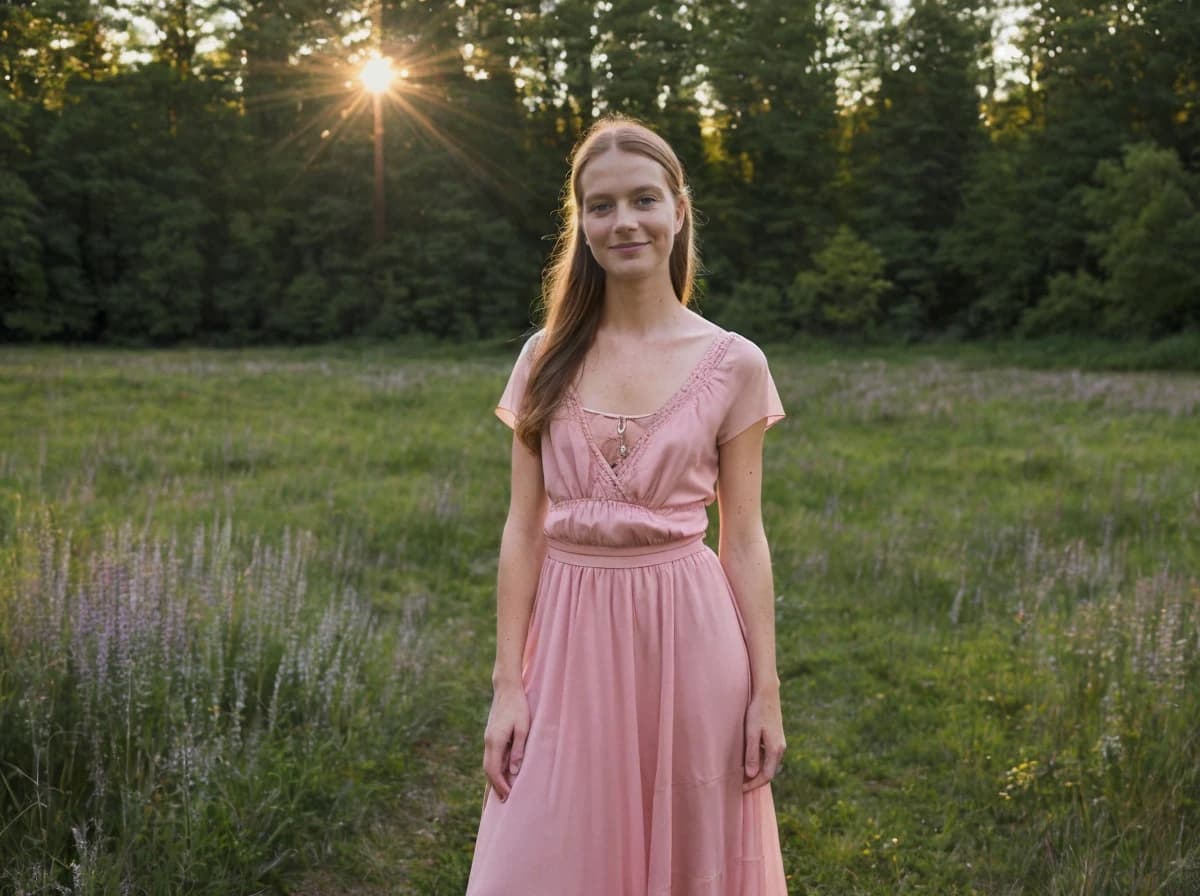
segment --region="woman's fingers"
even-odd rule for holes
[[[515,776],[520,770],[523,757],[527,732],[527,727],[518,722],[514,727],[511,747],[509,752],[508,765],[508,773]]]
[[[776,742],[764,738],[765,730],[756,727],[752,730],[747,728],[745,769],[746,779],[743,783],[743,793],[770,782],[777,775],[782,763],[782,758],[786,748],[786,742]]]
[[[742,787],[743,793],[748,792],[769,783],[771,779],[766,776],[765,769],[753,778],[744,781]]]
[[[510,788],[508,780],[504,773],[509,751],[510,736],[493,735],[490,731],[485,738],[485,744],[483,768],[486,775],[493,788],[502,801],[507,799]]]
[[[523,691],[508,691],[495,694],[485,734],[484,771],[493,788],[502,801],[507,799],[511,790],[511,780],[519,772],[524,756],[527,735],[530,725],[530,715],[526,696]]]
[[[761,763],[761,740],[762,730],[757,726],[747,725],[746,732],[744,757],[745,761],[745,773],[747,777],[752,779],[758,776]]]
[[[764,763],[763,772],[769,779],[773,779],[777,774],[782,763],[782,759],[785,749],[785,744],[782,742],[777,743],[764,739],[763,750]]]

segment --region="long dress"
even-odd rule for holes
[[[486,792],[467,892],[469,896],[786,896],[786,887],[771,785],[744,792],[744,717],[751,693],[751,671],[741,611],[717,555],[703,542],[718,473],[718,447],[761,419],[772,425],[785,415],[764,354],[752,341],[722,329],[673,396],[657,412],[628,420],[624,458],[601,451],[618,421],[610,409],[585,409],[571,388],[543,434],[541,455],[548,508],[544,526],[546,542],[523,655],[522,679],[531,714],[524,758],[506,801]],[[525,343],[495,412],[510,427],[516,424],[538,332]]]

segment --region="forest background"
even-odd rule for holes
[[[454,0],[389,0],[374,12],[358,0],[177,0],[100,4],[83,0],[5,3],[0,21],[0,340],[223,345],[428,335],[457,341],[511,334],[529,324],[570,148],[597,114],[623,112],[653,124],[678,148],[690,175],[702,223],[701,311],[748,335],[785,339],[797,333],[911,339],[1077,334],[1155,338],[1200,326],[1200,8],[1193,0],[897,2],[893,0]],[[357,73],[372,51],[390,58],[400,76],[382,102],[387,231],[372,238],[372,113]]]

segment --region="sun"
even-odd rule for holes
[[[438,145],[476,175],[489,180],[498,188],[507,182],[511,173],[500,169],[485,154],[473,152],[445,128],[445,121],[453,117],[474,127],[491,127],[500,139],[516,139],[505,127],[464,109],[462,103],[453,103],[436,85],[463,72],[461,49],[451,48],[422,56],[416,46],[406,47],[399,58],[383,54],[378,46],[367,49],[329,45],[301,55],[303,69],[292,61],[271,70],[283,87],[275,92],[259,91],[246,105],[299,107],[307,113],[275,146],[276,152],[304,146],[304,167],[312,166],[325,150],[356,129],[363,116],[394,121],[419,138]]]
[[[386,93],[396,75],[392,68],[391,58],[379,56],[372,56],[364,65],[360,73],[360,79],[366,89],[370,92],[377,95]]]

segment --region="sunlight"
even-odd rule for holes
[[[437,145],[456,159],[466,169],[498,189],[510,183],[512,173],[499,167],[483,152],[474,151],[455,135],[462,130],[490,130],[499,139],[512,139],[512,133],[501,120],[452,101],[433,86],[441,79],[465,72],[463,48],[456,46],[422,54],[409,50],[399,59],[381,54],[377,49],[329,47],[263,69],[273,75],[278,88],[258,90],[244,102],[249,109],[284,107],[301,110],[295,125],[273,145],[276,152],[289,152],[300,147],[305,168],[314,164],[328,149],[353,134],[364,135],[361,126],[364,115],[372,125],[377,106],[381,124],[386,120],[391,131]],[[368,132],[374,141],[374,127]]]
[[[365,88],[370,92],[377,95],[387,92],[395,76],[394,72],[391,66],[391,59],[386,57],[372,56],[364,65],[361,71],[360,78]]]

